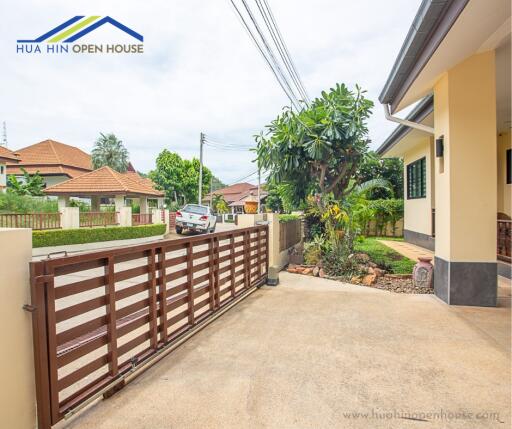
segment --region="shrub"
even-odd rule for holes
[[[57,200],[50,200],[43,197],[35,197],[18,195],[10,192],[6,193],[0,192],[0,213],[42,213],[57,212],[58,208]]]
[[[280,223],[284,223],[293,221],[301,219],[300,218],[300,216],[291,214],[283,214],[279,215],[279,221]]]
[[[329,251],[324,254],[322,259],[324,270],[325,268],[326,273],[332,276],[342,277],[348,279],[354,276],[360,275],[361,271],[358,263],[355,258],[351,258],[348,256],[352,253],[347,240],[336,240]]]
[[[166,224],[155,224],[153,225],[144,225],[128,227],[108,227],[52,230],[32,231],[33,248],[42,247],[55,246],[107,241],[140,238],[165,234]]]

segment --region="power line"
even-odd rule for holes
[[[251,28],[236,5],[233,0],[230,0],[235,12],[242,24],[242,25],[254,43],[262,56],[274,75],[279,84],[289,99],[291,104],[299,111],[300,103],[292,90],[286,78],[278,66],[276,61],[264,37],[259,30],[258,32],[263,41],[265,46],[265,50],[258,41]],[[259,29],[251,12],[244,0],[241,0],[244,2],[244,6],[249,13],[252,21],[257,29],[258,31]]]
[[[277,37],[281,45],[285,55],[292,70],[290,74],[295,76],[296,80],[302,91],[301,92],[305,97],[305,101],[310,102],[309,96],[301,79],[294,62],[285,43],[274,16],[269,4],[268,4],[267,0],[263,0],[269,17],[277,34]],[[258,0],[256,1],[262,1]]]
[[[277,48],[279,55],[291,78],[302,100],[306,102],[309,101],[306,93],[298,78],[296,71],[293,67],[291,60],[284,48],[284,43],[277,30],[275,21],[271,15],[269,5],[265,1],[265,5],[259,0],[255,0],[256,4],[261,15],[274,43]]]

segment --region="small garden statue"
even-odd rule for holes
[[[413,282],[415,287],[422,288],[432,288],[433,284],[433,266],[431,263],[432,258],[428,257],[418,257],[419,262],[414,266],[413,273]]]

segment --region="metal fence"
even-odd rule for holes
[[[79,212],[79,226],[82,227],[111,226],[114,225],[118,225],[118,212],[110,212],[107,211],[103,212]]]
[[[32,305],[24,307],[32,312],[35,359],[38,424],[40,429],[47,429],[97,396],[120,385],[126,375],[187,335],[227,306],[241,298],[255,287],[265,282],[268,265],[268,226],[258,226],[212,234],[162,241],[112,250],[31,262],[31,287]]]
[[[0,214],[0,227],[11,228],[31,228],[35,230],[56,229],[61,228],[61,216],[59,212],[53,212],[51,213],[16,213]]]
[[[132,214],[132,226],[143,225],[152,224],[153,217],[151,213],[149,214]]]
[[[301,226],[302,221],[299,219],[290,221],[286,222],[281,222],[279,225],[279,248],[280,252],[285,250],[299,243],[301,240],[302,233]]]

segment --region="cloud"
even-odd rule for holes
[[[90,1],[27,1],[12,3],[3,2],[0,12],[4,18],[0,33],[0,53],[3,59],[0,86],[0,121],[6,120],[10,147],[19,148],[49,137],[89,150],[100,132],[113,132],[125,142],[135,167],[143,171],[150,171],[158,154],[164,147],[187,157],[198,156],[199,132],[206,132],[213,140],[246,145],[278,113],[287,100],[232,11],[228,0],[205,0],[136,2]],[[358,83],[366,89],[375,102],[420,3],[407,0],[381,2],[373,0],[321,0],[315,1],[269,0],[282,33],[310,95],[314,95],[338,82]],[[35,37],[77,14],[111,16],[144,36],[144,55],[18,55],[15,48],[15,39]],[[206,163],[223,181],[230,182],[254,170],[253,154],[246,152],[217,152],[208,148],[205,154]],[[393,128],[384,118],[378,104],[370,123],[370,134],[375,148]],[[128,42],[130,38],[113,28],[104,26],[84,38],[85,42],[105,41]]]

